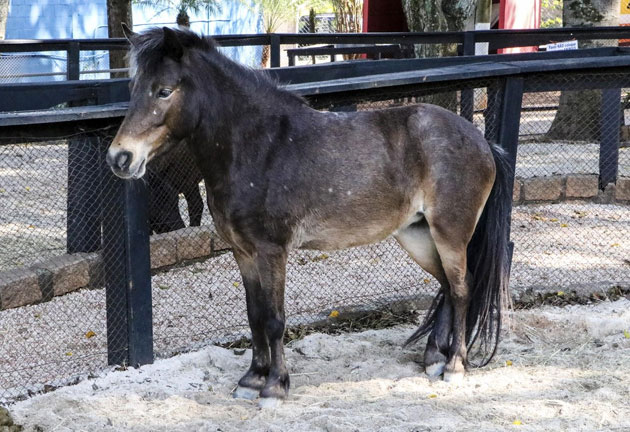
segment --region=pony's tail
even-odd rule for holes
[[[504,150],[497,146],[491,145],[496,167],[496,176],[494,184],[467,250],[467,263],[470,274],[467,279],[471,293],[471,300],[467,316],[466,342],[469,350],[478,342],[478,353],[482,356],[481,362],[473,366],[482,367],[489,363],[496,352],[502,321],[502,312],[510,299],[508,289],[510,260],[509,255],[509,220],[512,191],[509,187],[509,181],[511,177],[511,169]],[[444,293],[442,288],[434,299],[420,327],[405,341],[405,346],[415,342],[432,331],[444,302]]]
[[[510,260],[509,243],[509,230],[512,190],[508,187],[512,175],[506,152],[500,147],[490,144],[496,167],[496,178],[491,192],[467,249],[467,259],[470,281],[471,301],[467,315],[466,340],[469,351],[469,356],[479,354],[482,360],[473,366],[480,367],[487,365],[497,351],[502,321],[502,313],[510,302],[509,287]],[[478,343],[476,351],[471,353],[474,343]]]

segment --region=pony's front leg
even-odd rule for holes
[[[285,325],[284,298],[287,257],[287,250],[281,246],[266,243],[257,247],[256,259],[261,285],[261,293],[257,306],[264,321],[264,330],[270,347],[271,361],[269,372],[266,383],[260,394],[261,398],[260,406],[274,406],[281,400],[287,397],[290,384],[288,372],[285,363],[283,341]]]
[[[252,335],[252,361],[249,369],[239,381],[233,396],[237,398],[254,399],[258,397],[266,382],[270,366],[270,357],[269,346],[264,327],[265,323],[264,312],[260,306],[263,302],[261,286],[256,263],[253,258],[235,250],[234,255],[238,265],[246,292],[247,312]]]

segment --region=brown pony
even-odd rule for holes
[[[182,143],[184,137],[206,182],[209,208],[219,235],[231,245],[244,282],[253,349],[251,367],[240,380],[235,396],[252,398],[260,396],[262,405],[274,404],[288,395],[289,377],[285,364],[282,340],[285,325],[284,296],[287,256],[293,248],[331,250],[378,242],[392,234],[413,259],[440,282],[441,289],[421,327],[408,339],[410,343],[429,333],[424,358],[427,375],[449,381],[463,377],[469,349],[476,340],[485,355],[480,363],[486,364],[495,352],[501,324],[501,304],[507,293],[509,268],[508,247],[508,222],[511,193],[506,187],[509,177],[501,148],[488,144],[475,126],[444,108],[425,104],[367,112],[342,113],[320,112],[309,107],[302,99],[279,87],[262,72],[248,69],[222,55],[212,40],[187,31],[155,28],[141,34],[128,33],[135,76],[128,113],[108,151],[107,160],[115,174],[122,178],[142,178],[148,161]]]

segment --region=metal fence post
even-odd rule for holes
[[[280,67],[281,60],[280,57],[280,36],[276,34],[270,34],[270,67]]]
[[[602,191],[610,183],[616,182],[618,173],[619,148],[620,138],[621,116],[621,89],[614,88],[612,89],[602,89],[601,109],[600,120],[600,141],[599,164],[599,187]]]
[[[103,253],[106,294],[108,355],[108,364],[125,364],[135,367],[153,362],[153,341],[149,233],[147,211],[147,191],[143,180],[130,180],[124,181],[115,177],[107,167],[103,165],[103,174],[105,186],[103,197]]]

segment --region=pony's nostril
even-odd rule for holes
[[[129,167],[131,163],[132,157],[132,153],[127,151],[122,151],[116,156],[115,161],[115,165],[118,169],[122,171],[126,171]]]

